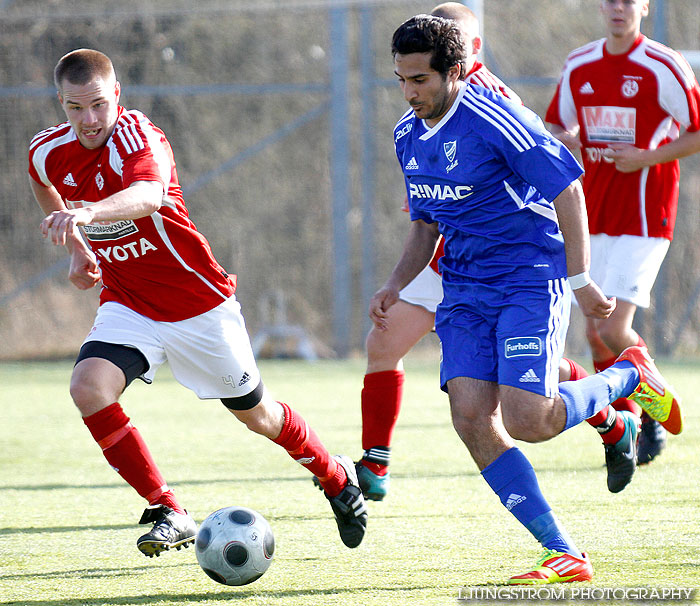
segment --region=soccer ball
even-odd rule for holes
[[[199,564],[207,575],[215,581],[227,585],[234,586],[245,585],[256,580],[266,572],[271,563],[274,551],[274,536],[268,523],[260,513],[245,507],[230,506],[215,511],[204,520],[198,531],[195,546],[196,556]]]

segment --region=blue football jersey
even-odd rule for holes
[[[431,129],[410,110],[399,121],[394,132],[397,157],[405,176],[411,217],[430,223],[436,222],[445,239],[445,254],[440,265],[445,284],[472,281],[538,283],[567,276],[563,238],[552,201],[584,171],[569,151],[546,130],[542,122],[534,112],[482,87],[461,83],[460,91],[453,105],[438,124]]]

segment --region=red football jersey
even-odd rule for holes
[[[477,85],[499,93],[517,103],[522,104],[522,101],[518,95],[497,77],[488,70],[482,63],[476,61],[465,78],[466,83]],[[430,263],[430,267],[437,273],[440,273],[438,266],[438,261],[444,254],[444,240],[441,236],[436,251]],[[405,212],[409,212],[407,195],[406,195],[402,208]]]
[[[476,61],[464,80],[468,83],[480,86],[494,91],[517,103],[522,104],[522,101],[518,95],[497,77],[493,74],[481,63]]]
[[[678,138],[681,126],[691,132],[700,129],[700,88],[690,67],[680,54],[661,44],[640,35],[628,52],[621,55],[611,55],[606,52],[604,39],[593,42],[574,51],[569,55],[556,91],[546,114],[546,121],[569,130],[579,127],[585,173],[583,183],[587,206],[590,232],[617,235],[623,234],[672,239],[677,209],[679,178],[679,161],[660,164],[631,173],[623,173],[616,170],[614,163],[605,157],[605,150],[610,142],[625,142],[643,149],[655,149]]]
[[[235,292],[235,276],[231,276],[215,261],[208,241],[195,229],[184,203],[171,148],[163,132],[152,124],[143,113],[120,107],[118,120],[113,133],[104,146],[90,151],[82,146],[68,122],[42,131],[32,139],[29,152],[29,173],[36,182],[47,187],[54,186],[69,209],[87,206],[123,190],[136,181],[158,181],[163,185],[164,195],[161,208],[150,216],[133,220],[95,223],[81,228],[98,260],[102,276],[101,302],[116,301],[156,321],[177,321],[193,317],[214,308]]]

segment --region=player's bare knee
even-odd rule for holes
[[[105,385],[102,385],[87,373],[74,373],[71,379],[70,388],[70,395],[75,405],[84,416],[91,414],[108,405],[118,400],[119,393],[112,393],[108,391]]]
[[[252,409],[245,411],[232,411],[239,421],[241,421],[246,427],[249,430],[256,434],[265,435],[269,433],[269,421],[263,404],[261,402]]]
[[[502,411],[503,423],[509,435],[515,439],[532,443],[542,442],[551,438],[558,433],[554,426],[554,413],[551,400],[547,399],[542,404],[522,406],[511,403],[502,403]]]
[[[82,410],[87,404],[89,402],[95,398],[95,391],[93,385],[88,385],[79,380],[80,379],[72,378],[70,385],[70,395],[77,408]]]
[[[598,330],[600,338],[607,348],[616,354],[621,353],[628,346],[635,343],[638,339],[631,335],[628,328],[615,323],[611,323],[603,322]]]
[[[453,427],[463,441],[468,442],[484,432],[488,431],[489,421],[489,417],[477,406],[465,405],[451,406],[451,412]]]
[[[389,370],[397,368],[402,356],[394,350],[392,340],[388,334],[373,327],[370,331],[365,342],[367,354],[368,369],[374,372],[381,370]]]
[[[284,418],[280,405],[271,400],[264,397],[264,387],[262,381],[251,393],[238,397],[221,398],[222,403],[252,432],[274,438],[279,434]]]
[[[597,327],[594,322],[587,322],[585,328],[585,335],[588,342],[592,347],[604,345]]]
[[[92,414],[117,401],[124,390],[135,378],[140,376],[148,370],[149,366],[144,354],[132,347],[98,341],[90,341],[83,344],[80,351],[71,377],[70,392],[74,402],[84,416]]]
[[[504,416],[504,425],[509,435],[514,439],[530,443],[538,443],[550,439],[552,436],[550,432],[541,426],[527,425],[514,419],[509,419]]]

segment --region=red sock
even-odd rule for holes
[[[622,415],[616,414],[615,423],[611,429],[605,432],[600,434],[602,441],[606,444],[614,444],[618,442],[623,436],[625,431],[625,427],[624,420]],[[603,410],[607,410],[607,408]]]
[[[642,411],[641,407],[633,401],[625,398],[620,398],[611,404],[616,410],[627,410],[640,417]],[[596,372],[600,372],[613,365],[617,357],[601,361],[594,360],[593,362]],[[640,336],[641,346],[645,346],[643,341]]]
[[[636,415],[637,416],[641,416],[642,412],[642,408],[638,404],[631,400],[624,398],[620,398],[611,404],[616,410],[621,411],[626,410]]]
[[[625,426],[622,415],[617,414],[617,411],[610,405],[608,405],[593,416],[586,420],[589,424],[598,430],[602,440],[606,444],[613,444],[618,442],[624,434]]]
[[[601,410],[593,416],[586,420],[591,426],[596,427],[606,422],[609,414],[609,406],[607,406]]]
[[[106,460],[137,493],[148,501],[150,505],[164,504],[180,513],[184,513],[157,467],[143,439],[138,431],[131,423],[117,401],[106,408],[83,419],[93,438],[102,449]]]
[[[593,365],[596,372],[600,372],[604,370],[613,365],[617,358],[616,356],[605,360],[593,360]]]
[[[566,358],[562,359],[569,364],[571,373],[569,380],[574,381],[584,378],[588,376],[588,374],[584,367],[579,364],[573,360]]]
[[[362,446],[365,451],[377,446],[390,447],[393,433],[401,406],[403,387],[405,372],[398,370],[390,370],[372,373],[365,375],[363,388],[361,394],[362,424]]]
[[[283,447],[293,459],[297,461],[319,479],[324,491],[331,497],[337,496],[347,484],[347,475],[343,467],[333,459],[316,434],[299,414],[284,403],[280,402],[284,409],[285,417],[283,428],[279,436],[272,441]]]

